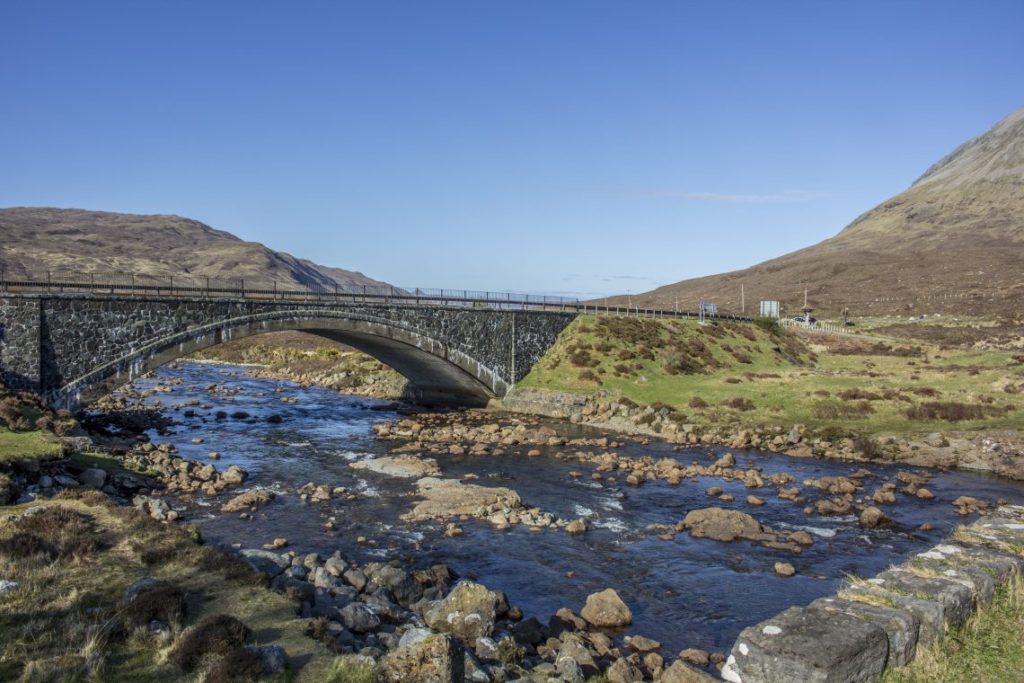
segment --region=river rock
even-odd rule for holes
[[[385,456],[354,462],[349,465],[354,469],[371,471],[390,476],[407,478],[432,476],[440,474],[441,470],[436,461],[432,459],[424,459],[411,456]]]
[[[265,574],[273,578],[284,572],[290,565],[290,561],[273,552],[260,549],[246,549],[239,552],[246,562],[256,570]]]
[[[609,588],[602,591],[589,595],[586,600],[586,604],[581,611],[581,616],[592,625],[600,627],[622,627],[632,623],[632,613],[628,606],[623,602],[614,589]]]
[[[507,614],[509,609],[507,599],[503,593],[489,590],[483,585],[467,581],[460,581],[446,597],[432,604],[424,613],[424,621],[433,629],[455,635],[472,645],[479,638],[488,636],[493,632],[496,619]]]
[[[366,633],[372,631],[380,626],[381,620],[367,605],[359,602],[352,602],[338,611],[342,621],[349,630],[355,633]]]
[[[265,489],[255,489],[238,495],[227,502],[221,507],[221,512],[234,512],[246,510],[259,507],[268,503],[273,500],[275,496],[273,492]]]
[[[797,572],[792,564],[784,562],[774,562],[774,570],[776,574],[785,577],[792,576]]]
[[[865,528],[876,528],[883,525],[889,521],[886,516],[878,507],[870,506],[863,510],[859,518],[859,525]]]
[[[635,636],[627,636],[624,641],[628,648],[633,651],[642,654],[655,651],[661,648],[661,643],[653,639],[640,635]]]
[[[580,535],[586,532],[587,528],[586,520],[579,518],[568,523],[565,528],[566,532],[571,535]]]
[[[690,535],[696,538],[709,538],[720,541],[729,542],[739,539],[758,540],[764,540],[766,535],[762,526],[757,520],[750,515],[736,510],[731,510],[715,507],[693,510],[688,513],[681,523],[682,529],[689,531]]]
[[[221,481],[228,486],[239,486],[244,483],[247,477],[247,472],[242,468],[237,465],[231,464],[221,476]]]
[[[619,658],[613,662],[611,666],[605,671],[605,676],[608,683],[636,683],[642,681],[644,677],[640,669],[626,658]]]
[[[559,655],[555,661],[555,667],[562,682],[567,683],[585,683],[586,679],[581,667],[575,660],[568,656]]]
[[[407,572],[401,568],[385,565],[372,572],[365,588],[366,593],[372,593],[382,588],[390,592],[400,605],[407,607],[416,602],[423,596],[423,586]]]
[[[381,660],[380,667],[380,679],[385,683],[463,683],[465,674],[464,652],[460,643],[452,637],[441,634],[434,634],[417,639],[410,644],[399,647]]]
[[[79,474],[79,480],[85,485],[97,488],[102,488],[107,479],[107,472],[98,468],[87,468]]]
[[[716,679],[704,672],[687,664],[681,660],[677,660],[664,671],[660,679],[660,683],[715,683]]]

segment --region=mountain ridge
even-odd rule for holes
[[[358,272],[325,266],[272,249],[258,242],[246,241],[227,231],[217,229],[191,218],[167,214],[137,214],[45,207],[0,207],[0,266],[9,274],[41,275],[51,271],[114,277],[134,274],[155,279],[170,278],[204,280],[235,285],[244,281],[245,287],[295,289],[343,286],[384,286],[388,284]]]
[[[944,313],[1024,316],[1024,108],[1020,108],[935,162],[905,190],[860,215],[835,235],[816,244],[738,270],[681,281],[630,297],[635,306],[693,308],[701,301],[715,301],[724,311],[756,313],[758,300],[780,300],[787,314],[794,314],[802,304],[805,289],[811,306],[824,313],[836,314],[847,307],[856,315]],[[620,296],[610,299],[620,304],[627,298]]]

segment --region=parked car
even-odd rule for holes
[[[791,319],[795,322],[801,323],[809,325],[814,325],[818,321],[812,316],[796,316]]]

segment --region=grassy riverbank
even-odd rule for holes
[[[884,342],[782,332],[769,325],[710,324],[702,326],[695,322],[582,316],[576,319],[518,387],[624,399],[643,405],[669,405],[689,421],[732,429],[801,424],[817,430],[835,428],[870,435],[932,432],[953,425],[959,430],[1016,429],[1024,425],[1024,355],[1014,351],[945,349],[922,343]]]
[[[904,668],[887,671],[882,683],[949,683],[1011,681],[1020,680],[1024,664],[1024,580],[1019,578],[998,589],[992,603],[973,615],[966,625],[948,634],[942,642],[920,651],[912,664]]]
[[[161,524],[130,508],[113,507],[102,493],[90,492],[75,498],[56,498],[22,506],[0,507],[0,576],[18,585],[0,594],[0,680],[48,680],[187,681],[205,671],[207,681],[246,680],[253,663],[234,646],[205,654],[190,635],[218,615],[232,616],[251,630],[250,644],[283,646],[291,661],[302,665],[297,672],[279,674],[278,680],[342,681],[343,666],[322,646],[305,634],[305,621],[297,617],[295,602],[264,587],[265,580],[240,561],[217,550],[198,545],[184,529]],[[160,581],[159,588],[128,603],[125,592],[142,577]],[[153,619],[168,625],[165,634],[151,628]],[[189,647],[198,647],[199,654],[192,658]],[[25,517],[28,507],[36,511]]]
[[[385,398],[398,398],[407,382],[400,374],[370,356],[329,340],[302,332],[278,332],[227,342],[195,354],[196,359],[261,366],[264,374],[348,392]]]

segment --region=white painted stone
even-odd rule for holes
[[[782,633],[782,629],[780,627],[772,625],[767,625],[762,630],[763,634],[768,635],[777,635]]]
[[[740,643],[738,647],[739,650],[742,655],[746,656],[749,652],[749,648],[746,643]]]
[[[722,678],[730,683],[742,683],[742,679],[734,667],[736,662],[735,658],[731,653],[720,671]],[[746,647],[745,645],[741,644],[741,647]]]

